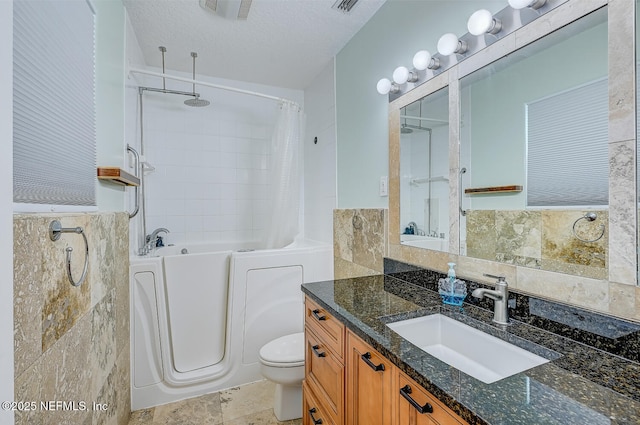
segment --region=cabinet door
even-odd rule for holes
[[[347,333],[347,357],[346,361],[347,375],[347,425],[390,425],[392,421],[392,404],[394,367],[390,362],[362,340],[350,332]]]
[[[399,373],[397,398],[398,408],[398,423],[404,425],[465,425],[466,423],[447,408],[439,403],[432,395],[401,372]]]

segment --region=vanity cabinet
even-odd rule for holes
[[[342,425],[344,420],[344,398],[345,382],[344,351],[344,325],[337,320],[309,298],[305,299],[305,375],[303,411],[303,424],[308,425],[323,423]],[[320,418],[324,422],[317,422]]]
[[[453,412],[350,330],[346,330],[343,324],[307,296],[305,302],[305,379],[303,385],[303,425],[331,424],[335,425],[469,425]]]
[[[395,369],[392,363],[350,331],[347,331],[347,357],[346,361],[347,375],[347,393],[346,407],[347,425],[392,425],[393,389],[393,380]]]

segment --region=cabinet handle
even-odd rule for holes
[[[324,352],[320,352],[318,351],[320,347],[318,346],[320,345],[316,345],[312,346],[313,353],[318,357],[325,357],[326,355],[326,353]]]
[[[326,320],[326,316],[320,316],[320,311],[319,309],[315,309],[311,311],[313,312],[312,313],[315,318],[320,321],[324,321]]]
[[[427,413],[433,413],[433,409],[431,405],[427,402],[423,407],[409,395],[412,391],[410,385],[406,385],[400,389],[400,393],[418,412],[422,414]]]
[[[376,365],[369,359],[371,359],[371,355],[370,351],[365,353],[360,356],[362,360],[375,371],[384,371],[385,367],[383,363]]]
[[[315,412],[316,414],[317,410],[315,407],[308,410],[309,414],[314,425],[318,425],[323,424],[323,420],[321,419],[315,419],[314,414]]]

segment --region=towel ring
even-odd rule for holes
[[[86,278],[89,260],[89,251],[87,238],[82,227],[68,228],[63,228],[59,220],[55,220],[50,223],[49,230],[49,236],[52,241],[57,241],[60,237],[62,233],[76,233],[82,235],[85,245],[85,260],[83,270],[79,280],[76,282],[73,278],[71,270],[71,254],[74,248],[68,247],[65,249],[66,253],[66,259],[67,277],[72,286],[77,287],[81,285]]]
[[[573,234],[577,239],[583,242],[590,243],[595,242],[599,240],[604,236],[605,230],[605,225],[603,224],[600,225],[601,230],[601,234],[597,238],[590,240],[583,239],[578,236],[575,229],[576,225],[580,220],[585,219],[590,222],[597,220],[597,214],[594,212],[590,212],[579,218],[575,221],[572,228]]]

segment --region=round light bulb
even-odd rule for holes
[[[484,9],[480,9],[472,14],[469,19],[467,25],[469,33],[473,35],[478,36],[483,34],[489,32],[494,24],[494,20],[493,16],[490,11]]]
[[[536,0],[508,0],[509,5],[513,8],[516,9],[522,9],[531,6],[534,2],[535,4]]]
[[[446,33],[440,38],[437,44],[437,49],[439,53],[445,56],[448,56],[454,53],[458,47],[459,41],[458,37],[452,33]]]
[[[395,69],[393,73],[393,81],[398,84],[403,84],[407,82],[409,78],[409,71],[406,67],[402,66],[400,66]]]
[[[429,51],[425,50],[421,50],[416,53],[413,58],[413,66],[418,70],[426,70],[428,67],[431,60],[431,55]]]
[[[378,81],[377,86],[377,90],[379,94],[385,95],[389,93],[391,89],[391,82],[388,78],[383,78]]]

